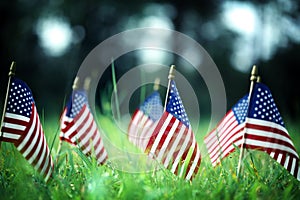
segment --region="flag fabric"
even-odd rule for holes
[[[248,108],[248,95],[246,95],[242,98],[230,109],[219,123],[204,139],[213,167],[220,163],[222,159],[226,157],[231,153],[235,151],[235,146],[240,147],[242,143],[243,131]]]
[[[99,132],[95,121],[92,114],[89,109],[88,104],[87,97],[85,91],[75,90],[73,93],[62,115],[61,120],[61,130],[60,139],[69,143],[73,145],[77,145],[82,151],[85,155],[90,156],[94,152],[96,160],[98,164],[102,164],[106,161],[108,156]]]
[[[9,88],[7,104],[6,110],[4,116],[4,121],[1,129],[2,135],[1,140],[7,142],[12,142],[29,163],[43,175],[47,182],[50,177],[53,170],[53,163],[51,155],[43,131],[32,94],[30,89],[25,82],[12,76],[11,83]]]
[[[130,122],[128,130],[128,139],[134,144],[143,150],[145,150],[147,144],[150,137],[151,136],[147,135],[148,131],[162,115],[163,111],[162,100],[161,102],[160,94],[156,91],[154,91],[151,95],[147,97],[143,103],[135,111]]]
[[[279,163],[286,169],[295,177],[300,181],[299,161],[299,157],[297,153],[293,143],[285,126],[282,118],[272,96],[270,89],[265,85],[261,83],[256,83],[252,92],[250,101],[248,114],[245,121],[245,143],[244,148],[253,149],[263,151],[270,155],[274,159]]]
[[[166,110],[161,117],[149,131],[151,132],[151,136],[146,146],[145,152],[147,153],[150,158],[153,158],[162,163],[166,168],[170,168],[171,172],[185,178],[187,180],[191,180],[198,171],[201,161],[201,154],[189,121],[180,97],[174,80],[171,80],[170,84],[170,88],[168,93]],[[179,168],[181,169],[179,172]]]

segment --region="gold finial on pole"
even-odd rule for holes
[[[168,98],[170,87],[171,82],[175,77],[175,65],[171,65],[169,72],[168,79],[169,79],[168,84],[166,95],[164,107],[164,111],[166,111],[167,101],[168,103]]]
[[[72,88],[74,90],[78,89],[79,87],[79,78],[80,77],[76,76],[73,83]]]
[[[8,76],[10,77],[15,75],[16,67],[16,62],[13,61],[11,64],[10,69]]]
[[[254,87],[255,82],[259,82],[257,81],[261,79],[260,78],[258,75],[258,70],[256,66],[257,65],[253,65],[250,78],[251,83],[250,84],[250,88],[248,98],[248,106],[247,115],[249,111],[249,106],[252,93],[252,91]],[[241,148],[240,153],[238,165],[237,172],[237,178],[239,178],[242,168],[242,161],[244,157],[244,152],[245,134],[245,130],[244,128],[243,132]],[[247,121],[247,118],[246,119]]]
[[[175,65],[171,65],[171,67],[169,71],[168,79],[171,80],[173,80],[175,77]]]
[[[159,89],[160,81],[159,77],[158,79],[157,77],[154,82],[153,90],[154,89],[156,91]]]
[[[91,78],[90,77],[86,77],[84,81],[84,90],[87,90],[85,91],[89,90],[91,81]]]
[[[258,74],[258,70],[256,66],[257,65],[253,65],[250,78],[250,81],[256,81]]]

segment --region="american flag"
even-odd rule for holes
[[[103,164],[106,160],[108,156],[106,151],[95,121],[94,120],[93,116],[90,111],[88,105],[87,97],[85,91],[75,90],[73,93],[62,115],[61,122],[61,130],[60,139],[68,142],[74,145],[78,145],[79,147],[85,155],[90,156],[94,150],[96,159],[98,164]]]
[[[193,132],[191,128],[190,124],[177,89],[174,80],[171,80],[170,84],[170,88],[167,99],[167,105],[166,110],[163,114],[161,118],[156,122],[154,128],[150,130],[151,132],[151,136],[147,145],[145,151],[150,157],[155,159],[162,163],[166,168],[170,168],[171,172],[185,178],[187,180],[191,180],[198,171],[201,161],[201,156],[200,151]],[[184,172],[184,166],[186,166],[186,170]],[[180,165],[182,170],[178,171],[180,167]]]
[[[245,119],[247,115],[248,105],[248,95],[246,95],[242,98],[230,109],[219,123],[204,139],[211,161],[213,166],[216,166],[222,159],[226,157],[231,153],[235,151],[234,145],[240,147],[242,142],[243,132]]]
[[[151,95],[146,98],[145,100],[134,113],[130,122],[128,130],[128,139],[134,144],[143,150],[145,150],[147,144],[150,136],[152,135],[147,135],[148,131],[158,119],[162,116],[163,110],[162,102],[161,101],[160,94],[156,91],[154,91]]]
[[[299,157],[294,146],[293,142],[292,142],[288,132],[285,127],[284,123],[272,96],[269,88],[265,85],[261,83],[256,83],[251,96],[249,109],[247,117],[245,123],[245,143],[244,147],[250,149],[254,149],[263,151],[267,153],[280,164],[299,180],[300,180],[299,162]]]
[[[7,142],[12,142],[30,164],[34,166],[44,177],[47,182],[52,173],[53,167],[53,163],[51,155],[44,135],[35,104],[30,88],[23,81],[13,77],[11,79],[11,84],[9,88],[7,106],[4,117],[4,122],[1,130],[2,134],[1,140]]]

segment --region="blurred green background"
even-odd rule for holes
[[[228,109],[249,90],[249,75],[253,64],[257,65],[263,82],[269,86],[281,113],[284,119],[297,122],[300,115],[300,96],[297,69],[300,65],[300,2],[295,0],[265,0],[243,1],[214,0],[210,1],[200,0],[196,2],[187,0],[140,1],[136,0],[128,1],[89,0],[83,1],[59,0],[11,0],[0,2],[0,35],[0,63],[1,67],[0,88],[0,110],[3,107],[10,63],[17,61],[17,77],[25,81],[32,90],[39,111],[48,116],[56,116],[60,114],[65,100],[69,96],[74,78],[83,60],[93,48],[106,39],[118,33],[129,29],[145,27],[155,27],[176,30],[194,39],[205,48],[217,66],[221,74],[225,85]],[[186,76],[189,81],[196,83],[202,78],[195,75],[184,68],[185,63],[174,56],[160,57],[153,54],[151,58],[146,56],[142,57],[138,52],[133,52],[115,61],[117,78],[119,78],[131,68],[141,63],[154,62],[166,65],[175,64]],[[109,95],[111,91],[111,73],[108,69],[101,89]],[[209,114],[209,110],[205,110],[210,102],[208,97],[207,101],[200,101],[199,106],[204,112]],[[198,91],[201,97],[201,88],[205,88],[205,83],[200,81]],[[132,108],[136,107],[139,101],[132,104]]]

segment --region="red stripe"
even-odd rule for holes
[[[182,155],[178,164],[176,167],[176,170],[175,171],[177,175],[179,165],[182,165],[186,158],[190,148],[192,144],[192,134],[191,134],[188,142],[186,148],[185,146],[184,153]],[[173,160],[173,162],[172,165],[174,162]]]
[[[43,135],[40,124],[38,124],[40,123],[36,124],[36,129],[38,129],[38,134],[37,139],[34,145],[27,156],[25,157],[28,161],[30,159],[37,149],[37,147],[42,137],[42,133]],[[32,141],[27,145],[29,146],[33,141]],[[33,135],[35,135],[34,133]]]
[[[106,152],[105,148],[103,147],[105,146],[103,146],[99,153],[96,155],[97,160],[98,162],[98,160],[101,156],[102,155]],[[100,162],[100,164],[104,164],[107,159],[107,154],[106,156],[103,160],[103,161]]]
[[[5,123],[9,123],[19,125],[25,126],[29,123],[27,122],[19,119],[13,118],[12,118],[5,116],[4,121]]]
[[[192,155],[190,159],[186,170],[185,177],[188,175],[188,171],[189,172],[192,165],[195,159],[197,153],[198,147],[197,143],[195,143],[195,147],[193,151]]]
[[[78,140],[78,143],[82,149],[83,150],[88,147],[88,146],[90,143],[90,139],[94,139],[94,136],[95,132],[92,134],[91,138],[89,138],[85,144],[80,144],[80,142],[86,138],[90,132],[92,128],[93,124],[93,120],[89,125],[87,129],[85,131],[80,137],[81,138],[76,139]],[[89,112],[88,117],[92,117]],[[98,130],[94,130],[96,131]]]
[[[162,162],[163,164],[168,156],[169,152],[170,151],[174,143],[178,136],[182,126],[184,125],[180,122],[177,127],[170,140],[166,148],[166,151],[162,159]],[[174,152],[175,154],[177,148],[181,146],[180,140],[181,141],[183,137],[184,139],[184,133],[183,134],[179,141],[177,145],[177,147],[172,155],[173,158]],[[184,132],[188,132],[187,131],[187,129],[185,129]]]
[[[21,136],[22,135],[24,131],[16,129],[5,127],[5,123],[4,126],[3,125],[2,130],[3,134],[4,132],[13,134]],[[5,137],[3,135],[2,136],[5,140]],[[8,137],[7,139],[9,139]]]
[[[136,109],[132,116],[132,118],[128,127],[128,134],[130,129],[130,128],[133,124],[133,122],[137,116],[137,114],[139,111],[139,109]],[[129,133],[128,136],[129,138]],[[140,121],[139,119],[138,121]]]
[[[158,133],[159,133],[160,130],[168,116],[168,112],[164,112],[157,125],[155,128],[155,129],[151,135],[151,136],[146,147],[145,152],[146,153],[148,154],[150,151],[152,147],[152,146],[154,143]]]
[[[241,136],[236,139],[232,141],[232,143],[227,144],[226,143],[231,139],[236,136],[236,135],[242,131],[242,129],[237,130],[235,133],[233,133],[231,137],[230,136],[227,140],[222,140],[218,141],[217,140],[218,144],[215,148],[211,149],[209,149],[210,156],[211,158],[215,156],[216,154],[220,154],[221,148],[222,147],[225,148],[221,151],[224,152],[227,150],[227,149],[232,147],[232,144],[233,144],[242,139],[242,136]],[[216,149],[218,149],[218,152],[217,150],[215,154],[211,153]],[[223,158],[227,156],[228,154],[224,155],[223,154]],[[223,144],[222,146],[219,145],[223,142]],[[228,135],[233,132],[230,131]],[[228,145],[226,147],[225,144]],[[219,155],[218,159],[220,157]],[[234,128],[236,128],[235,126]],[[226,141],[224,142],[222,141]]]
[[[173,125],[176,120],[176,118],[174,117],[172,117],[165,130],[155,150],[155,154],[157,157],[162,147],[163,146],[168,135],[168,134],[172,134],[174,133],[170,133],[170,131]]]
[[[24,131],[23,135],[19,138],[19,141],[15,143],[16,147],[18,147],[23,141],[29,132],[29,130],[30,130],[32,126],[34,126],[33,131],[30,137],[25,145],[25,146],[19,151],[23,154],[26,150],[32,141],[35,135],[34,133],[35,133],[38,127],[36,125],[37,121],[33,125],[33,118],[36,118],[34,119],[38,120],[38,118],[36,112],[35,106],[32,103],[32,113],[30,117],[30,121],[29,121],[28,125]]]
[[[281,135],[289,139],[290,140],[291,140],[290,136],[286,132],[281,130],[274,127],[261,125],[249,123],[246,123],[245,126],[247,128],[255,129],[264,131],[268,132],[272,132],[272,133]]]
[[[87,122],[89,118],[89,114],[87,115],[86,116],[83,121],[79,124],[79,120],[83,117],[83,113],[84,113],[86,109],[86,105],[85,104],[79,113],[74,119],[74,126],[75,124],[78,125],[73,133],[69,135],[69,138],[72,139],[77,135],[86,123]]]
[[[247,139],[251,139],[259,141],[268,142],[275,144],[283,145],[284,146],[288,147],[293,150],[296,151],[293,145],[283,140],[276,138],[269,137],[265,136],[259,136],[251,134],[251,132],[247,132],[246,134],[245,132],[245,138]],[[263,146],[262,148],[264,148]]]
[[[213,137],[209,140],[205,142],[208,144],[211,140],[215,139],[215,138],[217,134],[216,134],[213,132],[217,131],[217,129],[221,129],[226,126],[227,126],[227,123],[229,128],[230,126],[230,125],[236,121],[237,120],[232,121],[232,123],[230,123],[230,124],[229,123],[230,119],[232,119],[234,117],[235,119],[234,115],[230,118],[229,119],[228,118],[226,122],[223,122],[226,118],[232,111],[231,110],[228,112],[227,113],[213,130],[206,136],[205,135],[205,139],[209,137],[212,134],[214,134],[215,137]],[[225,130],[221,132],[220,131],[218,135],[220,136],[224,134],[224,132],[226,132],[227,129],[225,129]],[[223,124],[223,126],[220,125]]]

